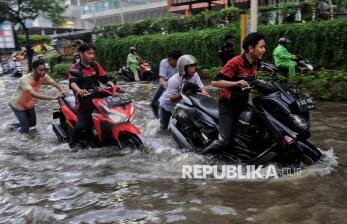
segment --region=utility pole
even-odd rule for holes
[[[121,23],[124,24],[124,18],[123,11],[122,0],[119,0],[120,8],[121,19]]]
[[[250,32],[255,32],[257,31],[258,15],[258,0],[251,0],[251,4],[250,8],[251,14],[251,21]]]

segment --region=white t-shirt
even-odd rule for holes
[[[161,108],[162,107],[167,111],[171,112],[173,111],[176,104],[176,101],[175,103],[171,102],[170,98],[175,95],[181,91],[183,86],[184,86],[184,83],[189,82],[195,84],[199,86],[199,88],[203,88],[204,86],[197,72],[189,79],[184,79],[178,74],[180,73],[177,73],[171,77],[168,81],[168,87],[159,100]]]
[[[161,60],[159,70],[159,76],[164,78],[167,79],[171,77],[178,72],[177,66],[175,69],[169,63],[167,58],[165,58]],[[163,80],[160,79],[161,84],[163,84]]]

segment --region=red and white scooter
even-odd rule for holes
[[[125,147],[140,148],[143,144],[141,140],[138,136],[141,132],[139,128],[132,123],[136,109],[135,105],[129,97],[123,94],[120,88],[115,85],[113,87],[104,85],[103,87],[98,87],[88,90],[90,94],[87,97],[91,98],[95,109],[92,114],[93,124],[94,128],[93,129],[94,136],[97,137],[100,146],[114,144],[121,149]],[[68,141],[72,130],[78,121],[75,109],[75,96],[71,95],[72,96],[63,97],[58,100],[60,108],[53,113],[53,119],[59,120],[59,122],[52,122],[53,129],[59,140],[63,142]],[[76,77],[85,79],[86,77],[78,71],[70,71],[70,73]]]

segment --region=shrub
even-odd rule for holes
[[[72,65],[69,63],[62,63],[60,64],[56,64],[52,69],[52,77],[56,78],[57,79],[67,79],[69,71],[69,67]]]

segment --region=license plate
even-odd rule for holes
[[[315,105],[312,99],[313,98],[306,98],[302,99],[298,99],[296,102],[296,103],[298,107],[301,112],[307,112],[307,111],[315,109]]]
[[[108,105],[111,107],[125,105],[131,103],[132,101],[129,97],[125,96],[110,96],[103,99],[108,103]]]

